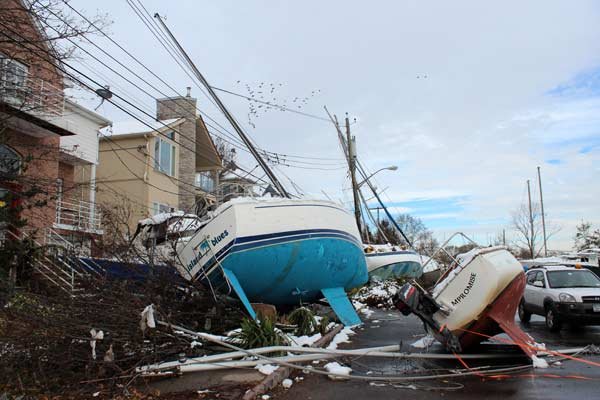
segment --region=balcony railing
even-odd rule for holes
[[[56,205],[56,221],[55,228],[77,231],[88,232],[102,234],[101,223],[101,214],[94,204],[86,201],[66,199],[58,199]]]
[[[65,98],[63,90],[41,79],[35,79],[31,78],[21,83],[17,83],[0,80],[0,101],[4,102],[24,112],[35,114],[54,116],[58,116],[63,115],[65,102]]]

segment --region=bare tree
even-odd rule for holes
[[[512,219],[512,228],[516,231],[517,235],[515,242],[516,247],[520,250],[521,255],[529,257],[533,259],[539,256],[543,249],[543,240],[541,214],[539,203],[532,202],[530,211],[528,205],[524,203],[520,205],[517,209],[513,211],[511,215]],[[560,231],[560,227],[546,221],[547,229],[547,240]]]

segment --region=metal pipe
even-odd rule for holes
[[[514,372],[533,368],[531,365],[527,365],[489,370],[478,370],[455,373],[420,376],[378,376],[348,375],[338,374],[314,368],[311,366],[306,367],[296,365],[288,361],[280,360],[276,358],[267,357],[257,353],[253,350],[246,350],[218,339],[211,335],[205,333],[192,331],[180,326],[172,325],[162,321],[157,321],[157,324],[179,330],[192,336],[206,340],[234,350],[243,352],[250,356],[258,357],[258,359],[299,370],[327,376],[332,376],[340,378],[367,381],[400,382],[404,382],[434,380],[448,378],[455,378],[461,376],[481,375]],[[578,349],[581,352],[584,348]]]

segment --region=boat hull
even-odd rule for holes
[[[423,269],[420,256],[416,253],[411,251],[392,251],[382,253],[378,252],[368,253],[366,255],[367,266],[370,279],[378,279],[382,280],[408,278],[417,278],[422,275]]]
[[[515,315],[526,284],[525,274],[516,277],[508,286],[484,311],[479,318],[469,326],[460,329],[456,329],[453,333],[459,340],[462,349],[468,349],[499,334],[504,332],[509,336],[510,340],[503,341],[503,345],[509,343],[518,345],[522,349],[524,353],[531,357],[536,356],[536,348],[534,340],[517,326],[515,322]]]
[[[505,248],[494,248],[475,249],[461,257],[460,264],[446,273],[441,281],[436,285],[431,293],[427,292],[419,286],[407,282],[395,297],[395,306],[406,315],[414,312],[425,324],[427,330],[449,350],[455,352],[469,351],[471,347],[504,332],[513,340],[497,339],[507,343],[516,344],[532,359],[535,355],[535,341],[519,328],[514,321],[516,312],[525,288],[525,276],[520,264]]]
[[[367,280],[366,262],[354,220],[346,210],[330,202],[295,200],[282,200],[267,202],[236,202],[219,210],[213,220],[194,235],[192,239],[177,250],[181,263],[181,273],[189,279],[201,281],[217,289],[231,290],[222,269],[233,271],[248,298],[252,302],[263,302],[278,305],[313,301],[323,297],[321,289],[340,287],[347,290],[363,285]]]

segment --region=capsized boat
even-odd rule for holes
[[[400,249],[396,246],[384,245],[366,244],[364,248],[367,263],[367,267],[370,280],[383,280],[405,278],[417,278],[421,276],[423,269],[420,255],[413,251]]]
[[[525,277],[523,269],[514,256],[503,247],[490,247],[486,248],[476,248],[458,257],[458,263],[448,270],[429,293],[417,285],[408,283],[401,288],[393,302],[406,315],[414,313],[424,322],[429,332],[449,350],[455,352],[462,352],[504,331],[530,358],[535,358],[534,340],[515,324],[515,314],[525,288]]]
[[[249,302],[262,302],[277,305],[297,304],[326,298],[342,322],[347,325],[360,324],[360,320],[344,291],[364,285],[368,278],[366,261],[355,220],[349,212],[334,202],[319,200],[273,198],[267,200],[251,198],[236,198],[219,206],[193,235],[177,244],[178,271],[188,280],[197,280],[214,289],[234,291],[254,318],[255,314]]]

